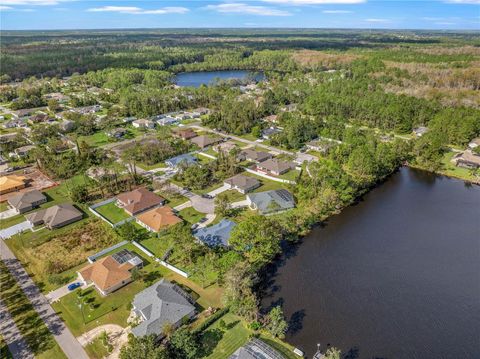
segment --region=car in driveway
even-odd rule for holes
[[[67,288],[69,291],[73,291],[74,290],[82,285],[83,284],[79,282],[75,282],[70,284],[67,286]]]
[[[207,194],[202,194],[201,197],[207,199],[212,199],[213,197],[211,195]]]

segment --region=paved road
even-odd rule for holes
[[[0,220],[9,218],[14,216],[18,214],[15,209],[11,208],[8,209],[2,212],[0,212]]]
[[[0,333],[7,344],[10,352],[14,358],[30,359],[34,359],[34,356],[17,327],[6,307],[0,299]]]
[[[75,359],[88,359],[88,356],[80,344],[61,320],[54,311],[38,288],[31,279],[21,264],[3,241],[0,241],[0,257],[16,280],[34,307],[53,335],[58,344],[68,358]]]

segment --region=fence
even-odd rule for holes
[[[88,207],[90,212],[91,212],[96,216],[107,223],[108,224],[112,227],[115,228],[126,223],[131,221],[135,219],[133,216],[116,223],[113,223],[99,213],[95,210],[97,208],[113,202],[116,201],[116,198],[111,198],[92,205]]]
[[[256,171],[246,167],[244,167],[245,171],[256,175],[273,181],[284,183],[291,184],[295,185],[297,183],[294,181],[288,180],[275,177]]]
[[[131,243],[140,250],[148,256],[154,259],[154,260],[162,265],[168,269],[186,278],[189,278],[189,274],[178,268],[170,264],[169,263],[158,258],[144,247],[136,241],[132,241]]]
[[[119,243],[105,249],[95,254],[88,257],[87,259],[89,263],[93,263],[96,259],[97,258],[102,256],[107,253],[125,245],[129,243],[130,242],[126,240]]]

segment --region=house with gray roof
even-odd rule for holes
[[[189,165],[194,164],[197,162],[197,158],[190,154],[183,154],[171,158],[166,160],[165,161],[168,167],[175,168],[176,168],[182,163]]]
[[[253,162],[261,162],[272,158],[274,156],[268,152],[256,151],[252,149],[245,149],[239,154],[239,158],[241,161],[245,160]]]
[[[261,214],[266,214],[278,212],[287,210],[295,207],[295,202],[292,194],[288,191],[284,189],[277,189],[279,190],[274,190],[256,193],[247,194],[246,198],[249,206],[253,210],[257,210]]]
[[[197,230],[193,233],[193,236],[205,244],[211,247],[222,246],[227,247],[228,245],[231,232],[236,225],[236,223],[232,221],[226,219],[222,219],[219,223],[208,227],[201,228]]]
[[[133,311],[141,321],[138,325],[132,328],[132,333],[137,337],[153,334],[163,337],[162,331],[167,323],[177,327],[181,324],[184,318],[192,318],[195,314],[194,300],[191,296],[178,286],[164,279],[162,279],[136,295],[133,300]]]
[[[82,212],[75,208],[72,204],[65,203],[63,204],[57,205],[44,209],[38,211],[30,214],[25,215],[26,220],[33,226],[35,226],[43,224],[49,229],[59,228],[64,226],[75,222],[81,220],[83,216]]]
[[[46,202],[47,202],[47,198],[44,194],[37,190],[32,190],[32,191],[21,193],[17,195],[8,198],[8,203],[18,214],[24,213],[33,209]]]
[[[266,174],[272,174],[278,176],[287,172],[295,168],[295,164],[291,162],[284,161],[274,158],[261,162],[256,165],[257,170]]]
[[[261,183],[258,179],[241,174],[239,174],[230,178],[229,178],[224,181],[224,185],[228,186],[232,189],[236,190],[243,194],[250,192],[259,187],[260,187]]]
[[[285,357],[277,351],[263,341],[257,338],[253,338],[243,346],[237,349],[228,359],[285,359]]]

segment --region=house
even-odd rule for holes
[[[139,214],[136,218],[137,223],[152,232],[158,232],[164,229],[179,223],[183,220],[176,216],[172,208],[168,206],[164,206],[162,207],[158,207]]]
[[[83,115],[96,113],[102,109],[102,106],[100,105],[92,105],[90,106],[86,106],[72,109],[71,111],[74,112],[78,113]]]
[[[228,186],[232,189],[236,190],[241,193],[244,194],[248,193],[261,186],[260,181],[255,178],[247,176],[242,174],[237,175],[232,177],[224,181],[224,185]]]
[[[133,215],[139,214],[139,213],[155,207],[161,206],[165,203],[165,199],[159,196],[143,187],[141,187],[129,192],[123,193],[117,196],[117,205],[125,210],[128,214]]]
[[[4,134],[0,135],[0,143],[9,143],[15,141],[15,140],[19,134],[17,133],[6,133],[8,134]]]
[[[480,154],[477,154],[473,152],[474,151],[468,149],[463,152],[464,153],[459,153],[454,156],[451,161],[458,167],[471,168],[475,169],[480,168]]]
[[[284,355],[281,354],[263,341],[256,338],[252,338],[249,342],[244,345],[236,350],[228,359],[286,359]]]
[[[266,117],[265,116],[262,120],[265,122],[272,123],[277,123],[278,121],[278,116],[276,115],[270,115]]]
[[[159,337],[163,337],[162,333],[165,325],[168,324],[176,327],[180,326],[185,318],[192,318],[195,314],[194,300],[191,296],[178,286],[162,278],[161,280],[135,295],[132,303],[133,311],[142,322],[132,328],[132,332],[136,337],[140,337],[153,334]]]
[[[176,168],[182,163],[188,165],[193,164],[197,162],[197,158],[190,154],[183,154],[171,158],[166,160],[165,162],[167,166],[172,168]]]
[[[200,116],[205,115],[210,113],[210,110],[207,108],[202,107],[194,109],[191,112],[194,114],[198,114]]]
[[[135,268],[140,268],[144,265],[142,259],[126,249],[125,249],[112,255],[107,256],[96,261],[88,265],[78,272],[80,279],[86,284],[93,283],[96,288],[101,294],[105,296],[124,286],[132,281],[132,270]]]
[[[277,158],[274,158],[261,162],[256,165],[257,170],[266,174],[272,174],[278,176],[283,174],[295,168],[295,164],[291,162],[284,161],[276,159]]]
[[[3,122],[2,125],[2,127],[6,129],[13,128],[24,128],[28,127],[27,122],[23,119],[14,119],[12,120]]]
[[[80,220],[83,218],[83,214],[71,204],[65,203],[66,204],[55,205],[55,206],[40,210],[31,214],[25,215],[26,220],[32,225],[35,226],[43,224],[49,229],[59,228],[75,222]]]
[[[45,107],[37,107],[39,108],[34,108],[24,109],[18,110],[11,113],[14,118],[18,119],[22,119],[35,113],[39,111],[42,111],[46,109]]]
[[[44,194],[37,190],[31,190],[33,191],[21,193],[17,195],[13,196],[8,199],[8,203],[18,214],[24,213],[33,209],[46,202],[47,202],[47,198]]]
[[[173,125],[177,124],[179,120],[176,118],[168,116],[166,116],[162,118],[156,120],[156,123],[161,126],[164,126]]]
[[[40,113],[32,116],[28,119],[28,123],[33,125],[34,124],[49,122],[53,122],[55,120],[51,118],[50,117],[50,116],[44,113]]]
[[[468,147],[472,149],[480,146],[480,137],[478,137],[473,139],[469,142]]]
[[[68,120],[66,119],[59,123],[59,127],[61,131],[65,132],[69,132],[73,130],[75,127],[75,122],[70,120]]]
[[[151,129],[153,129],[155,125],[153,121],[146,119],[139,119],[132,122],[132,126],[136,128]]]
[[[219,144],[214,146],[213,149],[216,152],[221,152],[225,154],[229,154],[230,152],[238,147],[235,143],[231,142],[223,142]]]
[[[201,135],[190,139],[191,142],[195,144],[202,149],[206,148],[214,144],[216,144],[221,142],[224,140],[220,137],[216,136],[211,136]]]
[[[307,142],[305,145],[307,149],[315,151],[322,153],[327,153],[331,148],[335,146],[335,141],[331,141],[323,139],[318,139],[320,140],[315,140]]]
[[[252,162],[262,162],[267,160],[273,158],[273,155],[267,152],[257,151],[250,149],[246,149],[241,152],[239,156],[241,161],[246,160]]]
[[[197,136],[197,133],[191,129],[189,128],[185,128],[187,129],[180,129],[175,131],[174,130],[172,134],[176,137],[178,137],[187,140],[193,138]]]
[[[247,194],[246,198],[249,206],[253,210],[257,210],[261,214],[265,214],[277,212],[287,210],[295,207],[295,204],[293,196],[290,192],[284,189],[280,189],[278,190],[274,190],[262,192]]]
[[[22,176],[14,175],[7,175],[9,176],[4,176],[0,177],[0,195],[20,190],[21,189],[25,188],[28,182],[26,177]]]
[[[222,219],[219,223],[208,227],[204,227],[196,230],[193,234],[194,237],[205,244],[211,247],[223,246],[226,247],[228,246],[230,235],[232,230],[236,225],[236,223],[232,221],[226,219]]]
[[[414,129],[413,132],[416,137],[420,137],[427,133],[429,129],[427,127],[421,126]]]
[[[32,145],[27,145],[18,148],[14,150],[14,152],[18,157],[22,158],[28,155],[28,153],[32,150],[36,148],[36,146]]]
[[[271,138],[275,135],[282,132],[282,131],[280,128],[273,126],[262,130],[262,138],[266,139],[267,140]]]
[[[57,101],[60,103],[65,103],[69,101],[70,99],[70,97],[61,93],[57,92],[55,93],[50,93],[43,96],[46,100],[50,100],[52,99]]]
[[[115,128],[111,130],[106,133],[108,137],[116,138],[118,139],[123,137],[127,132],[127,130],[123,128],[119,127],[120,128]]]

